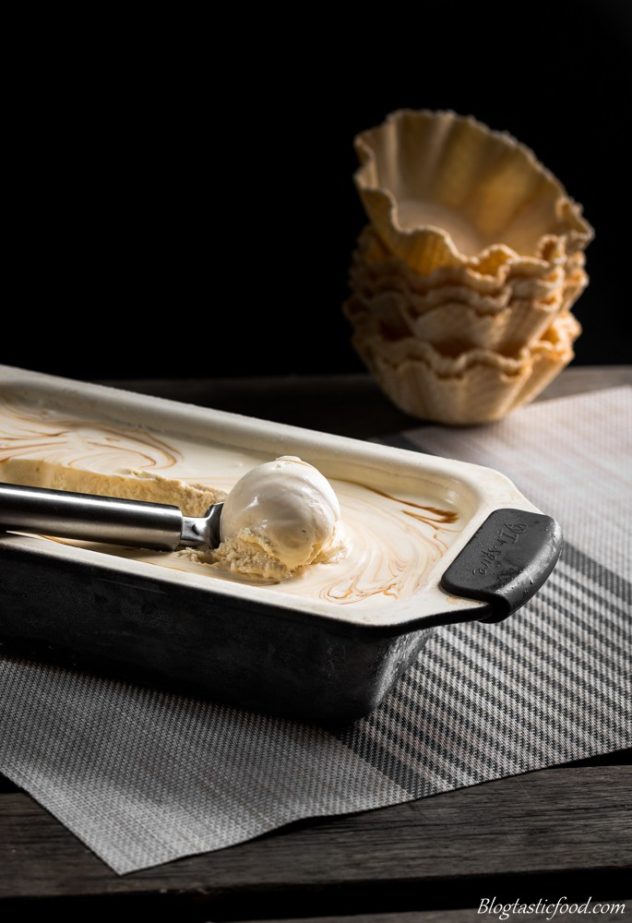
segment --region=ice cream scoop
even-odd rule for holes
[[[186,548],[216,548],[217,560],[234,570],[247,574],[279,578],[293,573],[297,568],[336,553],[340,548],[340,506],[331,485],[317,469],[297,457],[285,456],[251,469],[233,488],[224,501],[213,504],[202,517],[184,516],[178,507],[166,505],[10,484],[0,484],[0,528],[9,531],[34,532],[55,536],[170,551]]]

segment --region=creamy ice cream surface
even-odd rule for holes
[[[339,501],[330,483],[315,467],[295,456],[282,456],[273,461],[254,467],[235,484],[224,502],[220,527],[221,544],[212,556],[231,570],[269,579],[283,579],[305,566],[338,558],[345,550],[344,535]]]
[[[448,494],[437,495],[423,478],[402,479],[397,472],[371,470],[348,466],[348,478],[332,477],[293,455],[272,459],[255,446],[249,447],[211,441],[205,434],[183,435],[99,416],[98,407],[75,409],[73,397],[52,402],[48,394],[26,394],[0,387],[0,481],[178,505],[186,516],[202,516],[211,504],[224,499],[219,549],[190,548],[169,552],[41,536],[36,541],[74,546],[94,554],[119,557],[221,583],[256,583],[271,602],[278,596],[316,600],[330,606],[369,610],[391,605],[424,589],[431,571],[461,530],[464,522]]]

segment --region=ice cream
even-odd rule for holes
[[[317,461],[319,472],[302,460],[282,458],[274,462],[257,447],[216,441],[203,431],[189,434],[119,420],[92,403],[81,405],[73,395],[55,400],[47,393],[26,393],[0,384],[0,481],[178,505],[186,516],[202,516],[210,504],[234,493],[224,523],[224,546],[220,552],[191,548],[170,552],[40,536],[36,541],[79,547],[85,553],[123,558],[181,574],[185,578],[223,583],[257,583],[272,603],[278,597],[316,600],[335,609],[349,606],[370,612],[422,592],[433,569],[460,532],[465,521],[443,489],[438,494],[424,478],[402,479],[398,472],[376,472],[350,463],[345,466],[345,477],[333,476]],[[239,561],[239,543],[233,540],[247,524],[247,489],[272,467],[276,489],[268,498],[271,513],[275,512],[274,497],[282,495],[281,485],[288,488],[282,515],[308,517],[302,548],[288,549],[282,527],[271,528],[272,515],[261,533],[274,551],[267,562],[269,578],[232,569],[229,550],[233,549],[233,565]],[[299,557],[299,550],[311,564],[288,569]],[[253,541],[249,556],[256,557],[258,545]],[[314,507],[304,506],[305,498],[314,499]]]
[[[121,469],[118,473],[107,473],[69,467],[61,463],[38,458],[10,458],[5,461],[0,457],[0,479],[6,483],[30,485],[44,488],[178,506],[186,516],[202,517],[211,505],[223,500],[226,492],[207,485],[166,477],[134,468]]]
[[[214,559],[237,572],[265,578],[282,579],[311,563],[328,561],[344,553],[344,543],[340,504],[332,486],[317,468],[295,456],[281,456],[275,460],[255,467],[237,482],[225,500],[221,517],[220,532],[221,544],[214,553]]]

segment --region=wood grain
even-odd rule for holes
[[[384,395],[369,374],[323,376],[286,376],[244,379],[130,380],[115,380],[103,382],[108,385],[219,409],[358,438],[369,438],[423,425],[420,421],[399,411]],[[537,399],[542,400],[624,385],[632,385],[632,366],[572,367],[565,370]]]
[[[342,916],[333,916],[284,919],[282,923],[482,923],[486,920],[490,920],[496,923],[497,917],[492,917],[479,914],[478,907],[451,911],[441,910],[416,912],[355,914]],[[610,913],[599,913],[598,920],[608,922],[625,920],[626,916],[632,909],[632,899],[616,899],[617,905],[623,903],[625,907],[625,914],[614,910]],[[514,916],[514,920],[518,919],[524,923],[542,923],[544,917],[540,914],[522,914],[518,917]],[[563,920],[578,919],[582,918],[582,914],[564,915]],[[268,920],[267,923],[281,923],[281,920]],[[242,923],[258,923],[254,919]],[[616,903],[614,899],[607,903]]]
[[[4,834],[0,843],[1,897],[137,893],[195,890],[214,896],[228,891],[307,887],[323,889],[344,885],[369,886],[391,880],[420,883],[449,878],[454,881],[480,876],[533,874],[566,871],[624,869],[632,866],[632,767],[621,766],[541,771],[484,784],[375,811],[300,824],[241,845],[121,877],[115,875],[59,823],[25,794],[8,794],[0,798],[0,826]]]

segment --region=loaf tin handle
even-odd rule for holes
[[[451,594],[487,602],[486,614],[477,620],[484,622],[500,622],[523,605],[544,583],[552,571],[560,555],[562,544],[560,525],[549,516],[523,510],[506,508],[494,511],[484,522],[445,572],[440,582],[441,588]]]
[[[89,495],[65,491],[6,484],[0,485],[0,530],[37,533],[70,538],[164,550],[174,550],[180,544],[184,519],[180,510],[173,506]]]

